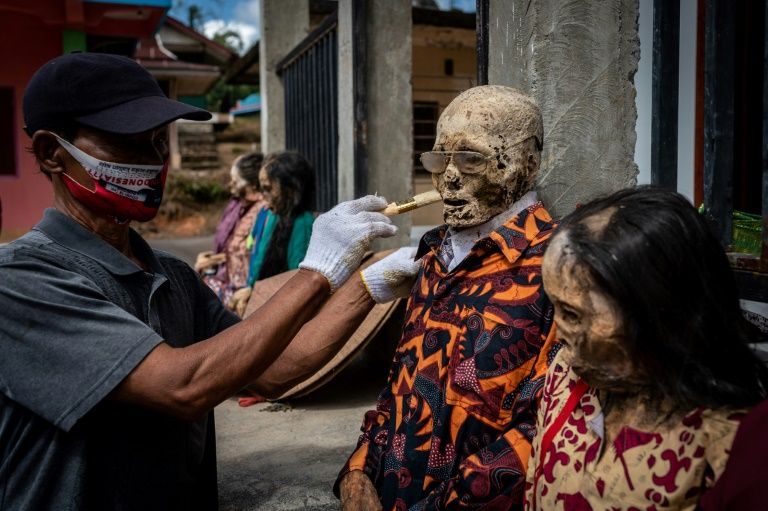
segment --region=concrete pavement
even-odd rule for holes
[[[374,407],[376,395],[383,382],[385,374],[374,380],[361,375],[342,375],[312,396],[287,403],[288,409],[284,411],[274,404],[264,403],[241,409],[233,399],[218,406],[215,412],[216,416],[220,511],[270,510],[281,511],[305,510],[316,511],[339,510],[339,502],[332,493],[332,486],[338,472],[356,444],[364,413]]]

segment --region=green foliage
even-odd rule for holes
[[[212,40],[227,47],[236,53],[240,54],[244,49],[244,42],[240,33],[232,29],[225,30],[215,33]]]
[[[173,194],[177,200],[199,204],[209,204],[227,200],[230,194],[227,188],[218,182],[210,180],[194,180],[183,177],[179,177],[173,181]]]
[[[212,111],[227,112],[230,108],[235,106],[237,100],[242,99],[254,92],[259,92],[258,86],[253,85],[236,85],[226,84],[223,79],[219,79],[207,94],[206,99],[208,105],[208,109]]]

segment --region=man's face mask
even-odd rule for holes
[[[56,136],[61,146],[82,166],[94,182],[94,190],[87,189],[64,172],[63,181],[71,194],[91,211],[108,218],[116,223],[122,224],[132,220],[143,222],[150,220],[156,216],[162,199],[168,168],[168,160],[162,165],[149,165],[127,164],[102,161],[86,153],[60,137]]]

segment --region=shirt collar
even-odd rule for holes
[[[43,218],[33,229],[40,231],[59,244],[96,261],[112,273],[118,275],[127,275],[143,271],[140,267],[111,245],[92,232],[88,230],[71,218],[56,209],[50,208],[45,210]],[[147,263],[154,273],[165,274],[153,251],[141,236],[131,229],[129,234],[131,246],[136,256],[143,261]]]
[[[516,214],[510,214],[514,207],[488,222],[499,224],[493,221],[506,216],[507,220],[491,231],[488,238],[497,244],[499,248],[509,262],[514,262],[530,246],[546,239],[554,226],[553,221],[541,202],[537,201],[527,206]],[[425,233],[420,242],[416,257],[417,260],[429,251],[433,252],[437,255],[441,245],[449,229],[447,225],[442,225]]]
[[[536,191],[530,191],[513,203],[509,209],[499,214],[482,224],[459,230],[449,226],[447,236],[443,241],[443,245],[441,249],[441,254],[444,260],[447,260],[445,256],[447,246],[450,242],[451,248],[448,253],[453,254],[452,259],[448,264],[449,269],[458,265],[469,254],[476,243],[481,240],[488,237],[491,233],[499,228],[512,218],[518,214],[524,209],[531,206],[537,202]]]

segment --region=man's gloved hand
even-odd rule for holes
[[[369,478],[360,470],[355,470],[346,474],[342,479],[340,483],[340,500],[342,511],[381,511],[382,507],[375,488]]]
[[[358,267],[372,240],[379,237],[390,237],[398,231],[387,216],[377,212],[387,207],[387,201],[381,197],[369,195],[358,199],[341,203],[315,220],[307,252],[299,267],[316,271],[324,275],[331,285],[331,291],[338,289]]]
[[[379,261],[369,266],[361,271],[361,277],[369,293],[375,302],[380,303],[388,302],[397,298],[407,297],[413,284],[414,279],[421,266],[420,260],[414,260],[417,251],[416,247],[403,247]]]

